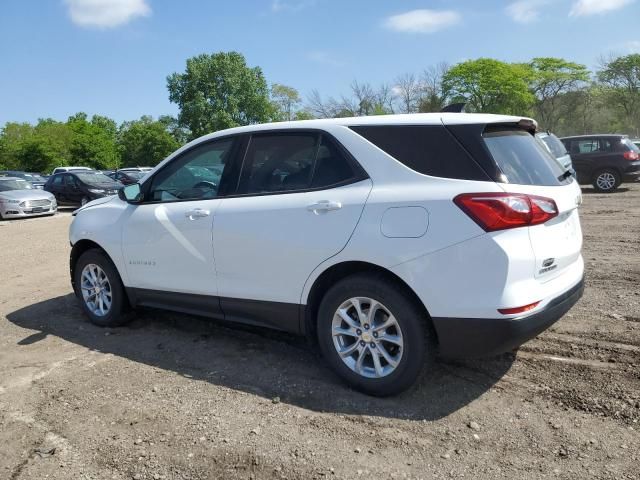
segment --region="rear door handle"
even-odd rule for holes
[[[343,205],[339,202],[324,200],[307,206],[307,210],[317,215],[341,209]]]
[[[210,211],[198,208],[194,209],[186,212],[185,215],[187,217],[191,220],[195,220],[195,219],[207,217],[210,215]]]

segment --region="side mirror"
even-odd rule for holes
[[[128,185],[118,190],[118,197],[122,200],[128,203],[133,204],[138,204],[142,202],[143,196],[140,185],[137,183]]]

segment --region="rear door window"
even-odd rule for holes
[[[536,185],[555,186],[568,183],[569,179],[558,180],[565,171],[548,151],[530,133],[522,129],[499,126],[491,126],[486,128],[483,134],[483,139],[495,162],[502,173],[502,182],[507,183],[525,185]]]
[[[279,193],[330,188],[363,179],[362,175],[347,158],[341,149],[328,135],[312,132],[298,132],[292,133],[279,132],[264,134],[256,134],[251,137],[244,160],[237,194],[256,194]]]

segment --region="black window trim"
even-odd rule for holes
[[[247,134],[248,138],[239,162],[238,176],[236,180],[236,186],[233,193],[228,194],[223,198],[235,198],[252,197],[276,195],[283,195],[327,190],[357,183],[370,178],[364,169],[351,153],[332,134],[323,129],[317,128],[273,128],[275,129],[261,130],[254,131]],[[303,133],[317,135],[316,151],[316,155],[323,136],[326,136],[335,146],[349,164],[355,174],[351,178],[333,184],[316,187],[282,191],[271,192],[237,193],[240,183],[240,176],[244,168],[246,158],[252,137],[256,136],[293,134],[294,133]],[[316,164],[316,158],[314,158],[313,172],[310,179],[312,179],[315,172]]]
[[[274,128],[219,136],[196,144],[182,152],[155,172],[141,184],[144,200],[137,205],[173,203],[214,200],[229,198],[254,197],[272,195],[281,195],[310,192],[327,190],[357,183],[370,178],[366,171],[349,151],[330,133],[323,129],[317,128]],[[354,175],[349,179],[334,184],[311,188],[273,192],[266,192],[239,194],[237,192],[244,163],[249,148],[251,137],[256,136],[278,134],[291,134],[293,133],[310,133],[318,136],[318,146],[323,135],[333,142],[336,147],[352,168]],[[210,199],[147,200],[153,180],[157,175],[174,162],[201,146],[231,138],[235,141],[227,172],[224,172],[221,182],[221,191],[218,196]]]

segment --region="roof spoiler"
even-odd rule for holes
[[[450,104],[444,107],[439,111],[442,113],[463,113],[466,105],[466,102],[460,102],[462,103],[458,103]]]

